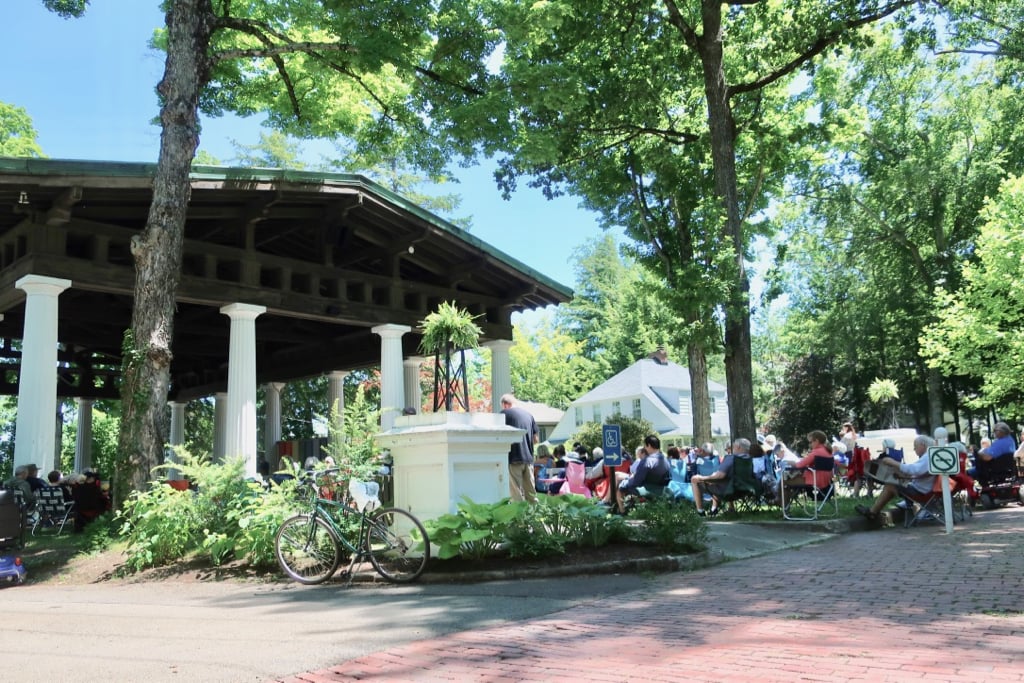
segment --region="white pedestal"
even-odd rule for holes
[[[453,413],[441,412],[396,417],[393,428],[377,437],[378,444],[390,450],[394,463],[393,475],[395,506],[409,511],[422,521],[457,512],[457,504],[464,495],[477,503],[493,503],[509,496],[508,473],[508,454],[511,444],[522,437],[523,430],[506,426],[503,415],[487,413]]]

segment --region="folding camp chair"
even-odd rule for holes
[[[55,529],[58,535],[63,531],[65,526],[72,517],[74,502],[65,500],[62,487],[43,487],[37,491],[36,511],[37,515],[31,531],[33,537],[40,530],[50,528]]]
[[[561,486],[558,492],[560,494],[575,494],[590,498],[592,493],[585,480],[586,468],[584,464],[579,462],[567,462],[565,470],[565,481]]]
[[[805,470],[812,473],[812,483],[808,484],[804,481],[800,483],[784,483],[781,489],[781,505],[784,518],[793,521],[812,521],[824,517],[839,517],[838,499],[835,488],[834,475],[835,462],[832,456],[827,456],[816,456],[811,466]]]
[[[724,485],[717,488],[713,495],[719,500],[720,509],[722,503],[732,503],[739,509],[754,510],[760,499],[760,493],[761,485],[759,479],[755,476],[753,459],[748,456],[738,456],[733,459],[733,463],[731,475]]]

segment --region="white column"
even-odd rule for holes
[[[265,392],[265,413],[264,454],[271,471],[276,471],[278,461],[276,449],[277,442],[281,440],[281,391],[285,385],[284,383],[269,383],[264,386]]]
[[[491,350],[492,412],[501,412],[500,397],[505,394],[512,392],[509,348],[514,344],[509,340],[494,340],[482,344]]]
[[[347,371],[333,371],[327,374],[328,380],[328,411],[330,414],[336,407],[339,417],[343,418],[345,409],[344,388],[344,379],[351,373]]]
[[[214,426],[213,451],[212,458],[213,462],[219,462],[223,460],[226,447],[226,435],[227,403],[228,396],[226,392],[218,392],[214,394]]]
[[[57,379],[58,295],[73,284],[70,280],[34,275],[26,275],[15,282],[16,287],[27,293],[19,384],[14,467],[36,463],[42,472],[48,472],[55,467],[55,433],[53,420],[57,409],[56,385]]]
[[[395,417],[401,414],[403,408],[404,394],[403,356],[401,339],[404,334],[412,330],[410,326],[387,324],[373,327],[371,331],[381,337],[381,426],[383,431],[391,430]]]
[[[74,472],[81,473],[92,467],[91,446],[93,427],[93,399],[77,398],[77,404],[78,420],[75,449]]]
[[[420,382],[420,372],[424,358],[413,356],[403,361],[404,373],[404,389],[405,407],[411,407],[415,409],[418,414],[422,409],[422,390]]]
[[[185,410],[187,402],[170,402],[171,415],[170,424],[169,445],[173,447],[178,446],[183,446],[185,442],[184,436],[185,432]],[[167,479],[176,480],[181,478],[181,473],[177,470],[173,469],[167,471]],[[177,461],[173,448],[168,450],[168,465]]]
[[[258,316],[266,311],[266,307],[239,303],[223,306],[220,311],[231,319],[228,378],[228,400],[226,420],[225,456],[230,457],[242,457],[245,461],[245,476],[254,478],[258,476],[257,469],[256,371],[256,342],[255,321]]]

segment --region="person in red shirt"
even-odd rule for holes
[[[808,453],[791,465],[792,469],[803,469],[803,481],[805,486],[813,486],[817,484],[818,489],[826,489],[832,481],[834,465],[833,454],[825,447],[828,440],[826,435],[821,430],[815,430],[806,435],[810,445],[810,449]],[[779,484],[779,489],[776,493],[776,505],[782,501],[782,488],[787,477],[782,477]],[[815,462],[819,457],[828,459],[830,466],[826,467],[814,468]]]

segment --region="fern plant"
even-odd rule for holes
[[[444,302],[421,322],[422,336],[420,347],[421,352],[434,355],[434,411],[439,410],[442,406],[448,411],[459,405],[465,411],[469,410],[468,386],[466,375],[465,350],[478,347],[482,329],[474,322],[475,316],[449,302]],[[454,357],[457,353],[458,362]]]

